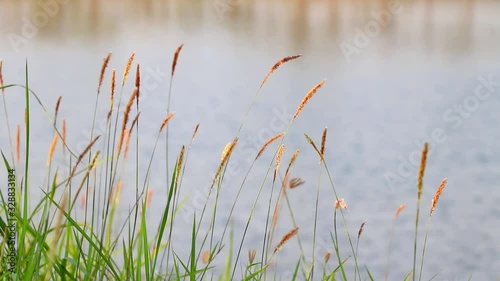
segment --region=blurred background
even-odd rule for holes
[[[140,164],[146,170],[160,123],[166,114],[171,62],[176,47],[184,43],[174,79],[171,109],[177,114],[170,124],[171,164],[183,144],[188,142],[196,124],[200,122],[200,132],[193,144],[183,184],[184,195],[189,196],[183,214],[186,228],[177,229],[176,239],[184,241],[193,212],[200,209],[225,144],[234,138],[244,114],[265,74],[280,57],[303,53],[303,58],[287,63],[275,72],[263,89],[243,128],[233,162],[235,167],[226,175],[220,210],[223,222],[254,156],[266,139],[284,130],[305,93],[323,78],[328,79],[294,123],[285,141],[286,147],[283,159],[288,159],[297,148],[301,153],[291,175],[305,180],[306,184],[288,193],[308,258],[313,256],[311,247],[315,200],[319,171],[317,156],[303,136],[305,132],[319,142],[324,126],[329,128],[326,158],[340,197],[345,198],[350,210],[347,217],[352,233],[356,233],[362,221],[367,221],[360,243],[358,262],[369,267],[376,280],[383,279],[387,254],[388,237],[395,211],[401,203],[408,204],[396,223],[389,280],[402,280],[412,268],[417,167],[424,140],[430,145],[422,207],[421,245],[431,197],[443,178],[449,179],[433,218],[429,233],[423,279],[456,280],[500,280],[500,206],[500,128],[500,2],[491,0],[352,1],[342,0],[288,0],[260,1],[230,0],[134,1],[62,0],[26,1],[0,0],[0,55],[5,83],[23,83],[25,59],[29,61],[31,86],[51,113],[58,97],[63,96],[60,115],[67,119],[69,144],[79,153],[88,143],[100,66],[108,52],[113,52],[110,65],[120,76],[131,53],[136,52],[135,63],[140,63],[142,76]],[[52,136],[51,125],[38,105],[33,101],[33,132],[32,184],[46,180],[45,158]],[[272,152],[268,151],[252,171],[243,191],[234,220],[236,242],[241,236],[251,206],[271,160]],[[319,207],[318,246],[314,254],[320,262],[327,250],[333,251],[330,241],[334,198],[323,171]],[[243,250],[261,247],[269,194],[279,192],[267,179]],[[155,195],[151,207],[162,210],[166,198],[164,145],[159,146],[150,186]],[[12,132],[23,119],[23,91],[14,89],[4,93]],[[280,254],[274,266],[286,281],[298,258],[297,242],[290,242]],[[98,123],[105,119],[108,106],[109,71],[98,106]],[[2,106],[0,129],[0,148],[10,152],[9,137]],[[285,207],[275,236],[280,236],[293,228]],[[65,158],[60,154],[54,159],[64,168]],[[123,192],[133,192],[135,185],[126,183]],[[124,100],[132,93],[132,85],[125,87]],[[351,251],[346,243],[340,250],[347,256]],[[151,213],[151,220],[159,220],[159,211]]]

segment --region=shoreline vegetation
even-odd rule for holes
[[[317,143],[306,133],[303,138],[312,148],[306,152],[316,154],[319,160],[318,177],[327,177],[329,186],[316,186],[316,204],[311,210],[314,218],[313,229],[306,229],[296,224],[287,193],[304,184],[304,179],[291,177],[293,167],[301,152],[297,149],[289,160],[283,159],[288,131],[312,98],[321,91],[325,78],[312,86],[297,104],[297,108],[285,131],[273,136],[263,145],[246,171],[228,216],[222,223],[219,202],[224,176],[248,115],[266,82],[284,65],[298,59],[303,55],[291,55],[278,60],[268,71],[257,90],[234,137],[224,148],[209,192],[216,199],[209,203],[208,195],[202,211],[194,214],[190,223],[176,217],[186,199],[180,196],[185,171],[192,142],[196,140],[199,124],[194,127],[191,140],[178,151],[168,150],[170,122],[176,115],[169,110],[176,67],[182,56],[182,44],[173,55],[167,109],[164,119],[157,122],[158,129],[153,151],[149,158],[148,167],[139,167],[138,154],[140,121],[141,77],[139,64],[134,64],[135,52],[131,55],[120,78],[115,68],[111,71],[108,98],[103,97],[103,87],[112,53],[105,56],[99,75],[90,141],[82,152],[77,153],[66,139],[66,120],[58,116],[62,97],[57,100],[53,115],[29,86],[29,69],[27,61],[24,85],[4,83],[0,59],[0,83],[5,121],[8,129],[10,148],[1,147],[3,165],[9,176],[9,189],[1,189],[0,230],[2,241],[0,248],[0,279],[6,280],[283,280],[272,268],[280,257],[280,251],[290,243],[297,243],[300,250],[293,271],[291,280],[374,280],[368,265],[360,264],[357,259],[359,242],[367,225],[364,221],[356,232],[349,231],[347,201],[334,184],[332,174],[324,157],[327,146],[328,129],[324,129]],[[413,264],[408,266],[406,276],[400,276],[402,280],[422,280],[425,251],[431,218],[447,182],[446,178],[439,184],[427,214],[428,219],[423,240],[417,236],[421,210],[426,210],[425,202],[421,202],[428,148],[425,142],[422,151],[416,189],[417,211],[416,209]],[[46,169],[47,183],[28,181],[30,174],[30,158],[39,153],[31,150],[30,122],[32,101],[43,111],[53,130],[53,138],[47,154]],[[151,167],[157,145],[165,145],[167,154],[161,158],[167,168],[166,196],[159,225],[152,227],[157,230],[151,234],[147,218],[148,206],[152,196],[146,182],[151,176]],[[235,237],[230,223],[236,203],[241,200],[239,196],[254,165],[268,165],[255,198],[249,198],[253,204],[242,237]],[[330,189],[336,200],[331,203],[334,222],[329,234],[331,250],[326,251],[323,260],[316,260],[319,189]],[[135,203],[127,207],[126,219],[120,226],[114,224],[122,186],[123,166],[128,160],[135,165]],[[256,206],[259,201],[267,202],[267,217],[261,244],[256,248],[242,249]],[[11,132],[5,96],[11,88],[22,88],[25,96],[25,112],[25,122],[16,126],[15,134]],[[98,104],[107,99],[109,103],[105,134],[94,134]],[[407,205],[396,206],[387,247],[385,281],[389,277],[391,247],[398,216]],[[56,149],[61,149],[70,168],[68,176],[61,176],[59,168],[53,164],[52,158]],[[175,245],[171,239],[175,228],[187,229],[191,245]],[[276,226],[280,217],[287,214],[286,209],[294,226],[286,233],[278,233]],[[135,70],[134,89],[125,105],[120,102],[126,94],[124,87]],[[312,232],[312,254],[304,251],[302,231]],[[43,191],[42,198],[33,206],[29,191],[41,187]],[[261,196],[263,188],[279,190],[277,198]],[[260,158],[266,152],[274,155],[271,164],[259,163]],[[83,211],[78,216],[75,207],[82,196]],[[189,247],[189,256],[181,257],[177,250]],[[144,183],[139,182],[139,172],[147,175]],[[340,235],[346,235],[347,245],[338,241]],[[134,156],[128,153],[130,145],[136,147]],[[175,157],[175,165],[168,167],[168,159]],[[340,248],[349,249],[350,255],[341,254]]]

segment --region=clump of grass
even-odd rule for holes
[[[89,143],[83,150],[76,153],[68,141],[65,115],[59,123],[62,96],[57,100],[53,117],[49,114],[40,98],[30,89],[27,64],[24,85],[4,84],[0,59],[0,87],[2,92],[21,87],[25,93],[24,163],[21,159],[21,125],[16,126],[15,149],[11,143],[11,161],[2,153],[5,168],[9,170],[16,165],[21,166],[25,174],[17,178],[16,210],[9,209],[3,189],[0,194],[3,205],[0,212],[13,215],[18,223],[19,242],[15,270],[7,265],[4,258],[8,252],[6,238],[9,234],[5,218],[0,217],[0,252],[0,279],[16,278],[22,280],[201,280],[207,279],[232,280],[239,274],[243,280],[266,280],[266,275],[278,274],[269,267],[279,259],[283,248],[296,241],[299,246],[292,279],[319,280],[315,273],[323,258],[321,280],[360,280],[373,277],[366,266],[366,277],[359,269],[358,250],[365,223],[364,221],[352,240],[349,232],[346,199],[339,197],[326,161],[327,127],[323,130],[319,147],[306,133],[306,139],[320,159],[314,208],[293,206],[289,198],[305,182],[300,176],[291,178],[293,165],[298,161],[299,150],[295,149],[283,174],[281,169],[287,132],[310,100],[325,83],[324,79],[312,87],[301,100],[285,131],[268,139],[257,153],[241,182],[229,213],[223,221],[219,204],[227,168],[240,138],[240,132],[257,97],[269,78],[284,64],[302,56],[298,55],[283,57],[272,65],[262,81],[232,141],[224,147],[209,193],[200,212],[195,212],[189,220],[180,220],[178,216],[188,198],[181,198],[180,192],[191,146],[201,124],[196,124],[189,143],[181,146],[171,170],[168,165],[168,130],[175,113],[170,111],[170,97],[172,93],[172,82],[183,44],[174,52],[166,117],[158,122],[157,137],[146,168],[139,168],[140,157],[149,157],[138,153],[140,120],[140,101],[141,78],[140,65],[136,64],[134,89],[123,110],[120,106],[122,95],[135,59],[135,52],[128,59],[123,74],[117,107],[115,107],[116,69],[111,70],[111,80],[104,79],[111,63],[111,52],[103,60],[98,76],[95,106]],[[36,100],[53,128],[53,136],[47,151],[46,171],[47,183],[35,183],[41,187],[42,194],[38,201],[32,197],[28,182],[32,170],[29,165],[31,157],[39,157],[38,153],[30,152],[30,101],[32,97]],[[230,222],[241,192],[255,164],[262,161],[264,152],[274,149],[259,188],[252,188],[255,196],[241,237],[235,237]],[[319,202],[323,171],[326,172],[334,199],[333,204],[333,224],[330,234],[332,247],[315,262],[317,226],[320,219]],[[265,187],[270,187],[261,250],[250,247],[247,261],[239,262],[247,233],[255,229],[250,228],[256,207],[261,200],[261,193]],[[163,163],[167,168],[164,189],[168,192],[165,198],[159,198],[150,186],[155,155],[158,142],[166,143],[167,153]],[[105,81],[109,81],[109,109],[106,113],[106,132],[96,133],[94,129],[98,116],[97,107],[101,100],[100,93]],[[423,180],[428,148],[425,144],[417,182],[417,208],[414,263],[412,273],[414,279],[420,201],[423,191]],[[430,219],[446,184],[446,178],[438,188],[431,203],[420,268],[420,279],[423,273],[425,249]],[[290,231],[282,236],[279,241],[274,241],[274,234],[283,215],[282,208],[285,202],[291,222]],[[310,211],[314,217],[313,229],[297,225],[295,218],[299,209],[301,214]],[[312,259],[308,257],[303,247],[301,235],[312,230]],[[174,232],[182,232],[185,236],[187,229],[190,235],[190,245],[177,245],[172,237]],[[153,225],[148,217],[155,203],[160,203],[161,217],[159,223]],[[125,181],[125,167],[128,161],[134,161],[135,167],[135,181]],[[337,216],[341,218],[349,245],[340,245]],[[396,219],[405,205],[401,205],[395,213],[387,257],[386,280],[388,275],[390,247]],[[54,159],[58,153],[62,153],[69,170],[64,174]],[[136,135],[136,155],[128,155],[131,138]],[[354,278],[348,276],[346,267],[354,265]],[[342,247],[349,247],[352,253],[344,257]],[[62,151],[56,150],[58,139],[61,139]],[[277,198],[272,194],[278,181]],[[81,211],[76,208],[77,200],[81,200]],[[131,202],[120,200],[124,193]],[[139,174],[144,177],[144,182],[139,182]],[[224,237],[230,227],[229,238]],[[355,248],[352,241],[357,237]],[[6,121],[9,126],[7,111]]]

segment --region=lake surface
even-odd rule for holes
[[[219,209],[223,222],[255,154],[266,139],[284,130],[305,93],[323,78],[328,80],[306,106],[287,134],[284,159],[288,159],[297,148],[301,153],[291,175],[304,179],[306,184],[288,193],[306,252],[311,253],[314,208],[319,171],[317,156],[303,136],[304,132],[319,142],[324,126],[329,128],[326,156],[339,196],[345,198],[350,210],[346,216],[352,233],[356,233],[361,222],[367,221],[359,248],[358,262],[369,267],[376,280],[383,280],[388,240],[395,209],[404,202],[408,205],[397,221],[391,261],[390,280],[402,280],[412,267],[417,167],[423,142],[428,141],[431,149],[426,172],[420,242],[423,238],[429,203],[442,178],[448,178],[448,184],[433,215],[426,251],[424,281],[439,273],[436,280],[494,280],[500,280],[500,127],[500,1],[458,1],[231,1],[61,1],[47,9],[32,1],[0,0],[0,55],[5,83],[24,83],[24,61],[29,60],[31,86],[51,113],[58,97],[63,95],[60,116],[67,118],[69,144],[78,152],[88,143],[98,77],[102,59],[109,51],[113,52],[109,70],[116,67],[119,78],[129,56],[134,50],[142,71],[141,126],[140,165],[145,172],[161,120],[165,118],[172,56],[178,45],[184,44],[175,75],[171,109],[177,113],[170,126],[171,166],[182,144],[188,143],[195,125],[200,121],[200,131],[192,146],[183,185],[183,196],[190,196],[181,215],[187,228],[177,228],[176,239],[185,242],[193,210],[198,210],[220,160],[220,154],[226,143],[234,138],[247,108],[267,71],[281,57],[303,53],[303,58],[285,64],[273,74],[261,92],[240,134],[240,142],[231,161],[234,167],[224,181]],[[33,172],[32,185],[44,186],[46,153],[52,138],[51,124],[33,101],[33,155],[31,168]],[[240,237],[254,199],[270,163],[275,144],[254,166],[239,201],[234,222],[236,242]],[[318,248],[315,255],[319,261],[332,246],[328,241],[332,228],[333,196],[324,170],[321,174],[321,198],[319,204]],[[157,150],[150,185],[153,191],[151,221],[158,220],[165,202],[166,190],[163,160],[165,149],[162,141]],[[268,178],[243,249],[260,248],[271,185]],[[23,120],[23,99],[21,90],[13,90],[6,95],[11,131]],[[285,280],[298,259],[298,249],[295,241],[288,244],[279,255],[277,269]],[[292,228],[287,209],[283,208],[275,239]],[[97,121],[103,120],[108,108],[108,82],[104,84]],[[10,151],[2,106],[0,145],[2,151]],[[122,194],[135,192],[133,184],[126,183]],[[56,154],[54,161],[64,163],[63,154]],[[350,248],[346,245],[341,250],[347,257]],[[126,99],[132,90],[129,84],[125,89]]]

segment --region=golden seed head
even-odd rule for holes
[[[320,152],[322,157],[322,161],[324,158],[324,154],[326,141],[327,133],[327,127],[325,127],[323,131],[322,137],[321,146]]]
[[[175,72],[175,70],[179,56],[180,53],[183,47],[183,44],[181,44],[177,49],[174,55],[174,59],[173,59],[171,75],[173,76]]]
[[[202,253],[202,261],[204,264],[208,264],[210,261],[210,252],[208,250],[204,250]]]
[[[112,54],[110,51],[107,56],[104,58],[100,73],[98,86],[97,93],[99,96],[101,86],[102,86],[103,79],[104,77],[105,71],[109,63]]]
[[[160,127],[159,132],[162,132],[165,127],[170,120],[175,114],[175,112],[172,112],[166,116],[163,121]]]
[[[56,124],[56,122],[57,118],[60,105],[62,97],[63,96],[59,96],[59,97],[56,103],[55,111],[54,124]]]
[[[284,133],[280,133],[268,139],[263,145],[259,151],[255,159],[259,158],[262,154],[267,146],[271,144],[271,143],[275,141],[284,135]]]
[[[181,149],[180,154],[178,159],[177,168],[177,179],[178,179],[181,173],[183,163],[184,159],[185,150],[185,146],[183,145]]]
[[[425,170],[427,157],[428,149],[428,143],[426,142],[422,151],[418,178],[417,182],[418,200],[420,200],[422,194],[423,188],[423,181]]]
[[[403,210],[405,209],[406,205],[407,204],[401,204],[396,211],[395,214],[394,218],[396,219],[402,211]]]
[[[327,79],[324,79],[322,80],[312,88],[310,90],[304,97],[302,101],[296,111],[292,119],[295,119],[300,113],[309,100],[312,98],[319,88],[321,88],[326,80]]]
[[[284,244],[288,241],[294,236],[298,233],[299,228],[297,227],[296,227],[290,231],[282,237],[282,238],[276,247],[273,253],[273,254],[281,250]]]
[[[253,263],[255,259],[256,254],[256,250],[254,249],[250,249],[248,252],[249,263],[252,264],[253,264]]]
[[[433,198],[431,203],[430,216],[431,216],[434,211],[436,207],[443,190],[445,187],[447,183],[447,178],[444,178],[441,183],[436,192]]]
[[[57,132],[56,134],[55,132],[52,140],[51,145],[49,149],[48,156],[46,164],[48,167],[51,164],[54,151],[57,143],[58,136]]]
[[[192,135],[191,139],[194,139],[198,131],[200,124],[199,122],[195,127],[195,128]]]

